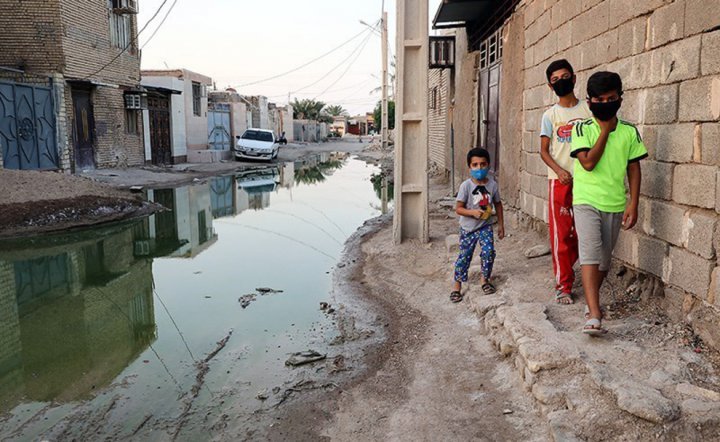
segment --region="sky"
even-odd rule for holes
[[[312,98],[331,104],[340,104],[353,115],[371,111],[380,97],[380,92],[370,93],[380,86],[381,60],[381,38],[359,22],[374,24],[381,18],[382,0],[260,0],[139,0],[138,26],[141,30],[163,4],[162,9],[139,36],[142,53],[142,69],[169,69],[185,68],[212,77],[219,91],[232,86],[244,95],[266,95],[272,102],[283,104],[288,102],[288,92],[294,98]],[[386,0],[391,54],[395,54],[395,0]],[[347,44],[324,57],[284,76],[256,84],[247,84],[279,75],[303,65],[341,45],[349,40]],[[430,19],[434,16],[439,0],[430,0]],[[162,25],[158,27],[170,9],[169,14]]]

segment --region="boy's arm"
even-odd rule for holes
[[[550,153],[550,145],[551,139],[546,136],[541,136],[541,144],[540,155],[545,164],[553,170],[557,175],[562,184],[566,185],[572,183],[572,175],[567,171],[560,166],[553,158]]]
[[[609,135],[615,128],[617,125],[617,119],[607,122],[598,120],[598,124],[600,125],[601,129],[600,135],[590,150],[581,150],[576,153],[576,157],[584,169],[588,171],[592,171],[600,160],[604,152]]]
[[[484,211],[478,210],[474,210],[465,208],[465,203],[461,201],[456,201],[456,213],[462,216],[473,217],[479,219],[482,215]]]
[[[499,239],[503,239],[505,235],[504,224],[504,215],[502,202],[499,201],[495,203],[495,209],[497,218],[498,228],[498,235]]]
[[[630,190],[630,202],[627,207],[623,216],[623,226],[625,230],[628,230],[635,226],[638,218],[638,212],[639,198],[641,183],[641,167],[639,161],[634,161],[628,164],[627,173]]]

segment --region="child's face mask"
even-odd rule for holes
[[[477,180],[484,180],[486,177],[488,173],[489,168],[481,168],[479,169],[472,169],[471,168],[470,173],[472,177],[473,178]]]

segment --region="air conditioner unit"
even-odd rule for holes
[[[208,95],[208,86],[204,84],[202,85],[201,86],[201,96],[202,98],[206,98]]]
[[[112,9],[114,13],[119,14],[138,14],[138,9],[137,0],[112,0]]]
[[[138,240],[134,242],[134,256],[146,256],[150,255],[150,246],[149,241],[145,240]]]
[[[429,68],[432,69],[438,68],[442,69],[447,68],[453,68],[455,63],[455,36],[430,36],[429,55]]]
[[[125,108],[129,110],[140,110],[147,109],[147,98],[139,94],[124,94],[125,104]]]

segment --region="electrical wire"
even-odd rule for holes
[[[343,78],[358,59],[367,45],[372,34],[369,34],[366,38],[363,45],[358,52],[355,57],[350,63],[343,73],[322,92],[313,98],[314,101],[319,97],[324,94],[336,84]]]
[[[170,14],[177,3],[178,0],[174,0],[174,1],[168,10],[160,23],[153,33],[148,39],[142,46],[141,49],[145,48],[150,42],[165,22],[169,15]]]
[[[275,79],[280,78],[289,74],[297,71],[323,58],[340,49],[348,44],[365,33],[369,32],[369,29],[364,29],[361,32],[355,35],[338,46],[319,56],[297,67],[283,73],[279,74],[263,79],[235,86],[233,88],[239,88],[257,84],[266,82]]]

